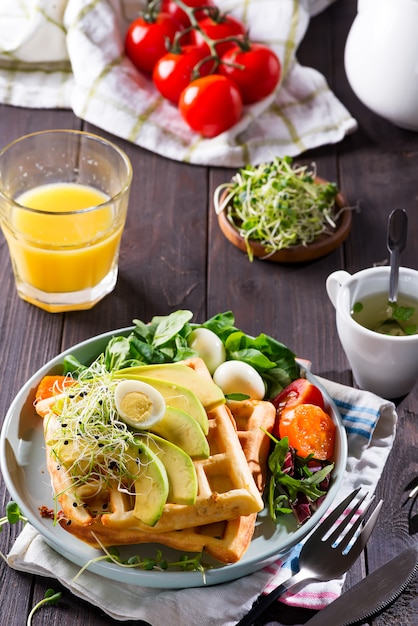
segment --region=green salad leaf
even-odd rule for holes
[[[319,470],[316,463],[315,472],[311,470],[309,465],[311,457],[302,458],[298,456],[291,450],[287,436],[279,440],[270,435],[275,444],[273,449],[269,456],[268,465],[271,473],[268,491],[268,505],[270,517],[277,523],[280,514],[294,513],[298,520],[298,508],[314,505],[326,492],[321,486],[332,470],[335,464],[331,463],[324,464]],[[306,497],[304,502],[299,501],[302,495]]]
[[[137,319],[133,320],[134,328],[127,336],[117,335],[111,338],[105,348],[102,358],[105,364],[106,370],[110,372],[129,367],[150,364],[159,364],[180,361],[197,355],[196,351],[188,346],[188,337],[193,329],[201,327],[206,328],[214,332],[224,344],[227,359],[244,361],[255,368],[260,374],[266,385],[266,397],[272,398],[299,375],[299,367],[295,360],[295,355],[288,347],[271,337],[263,333],[255,337],[248,335],[235,326],[235,318],[231,311],[218,314],[201,324],[195,324],[191,322],[193,315],[189,310],[178,310],[166,316],[154,316],[149,324]],[[74,377],[84,373],[89,364],[82,364],[72,354],[64,358],[64,374],[71,373]]]

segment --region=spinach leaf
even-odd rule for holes
[[[185,325],[191,320],[193,316],[192,312],[185,310],[178,310],[168,316],[160,318],[154,333],[153,344],[156,347],[160,346],[175,338],[177,334],[181,332]]]
[[[246,334],[235,326],[235,318],[231,311],[218,314],[200,325],[191,323],[193,312],[186,310],[178,310],[166,316],[154,316],[148,324],[138,319],[133,320],[133,331],[127,336],[114,336],[108,343],[104,351],[105,368],[109,371],[115,371],[127,367],[148,364],[159,364],[179,361],[198,355],[188,344],[188,337],[194,328],[207,328],[216,334],[225,345],[227,359],[244,361],[255,368],[263,378],[267,389],[266,397],[272,398],[300,374],[293,352],[283,344],[263,333],[255,337]],[[64,359],[64,373],[71,373],[75,376],[87,366],[80,363],[75,357],[70,355]]]

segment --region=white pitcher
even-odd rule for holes
[[[418,0],[358,0],[358,12],[350,30],[345,47],[345,67],[348,80],[355,94],[369,109],[398,126],[410,130],[418,131]]]

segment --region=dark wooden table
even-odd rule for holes
[[[287,266],[258,261],[250,264],[245,255],[228,243],[219,230],[212,203],[214,187],[230,178],[232,171],[176,163],[117,139],[133,161],[134,177],[128,221],[122,244],[118,284],[114,292],[90,311],[65,314],[49,314],[17,299],[6,243],[0,238],[0,314],[1,378],[0,417],[4,416],[16,392],[37,369],[63,349],[98,333],[130,325],[134,316],[143,320],[181,308],[193,310],[196,322],[230,309],[235,313],[237,325],[252,334],[263,331],[277,337],[299,354],[312,360],[314,373],[345,384],[354,382],[336,333],[334,311],[325,293],[325,279],[331,271],[342,268],[352,272],[387,260],[386,229],[388,213],[397,206],[408,211],[410,229],[407,248],[402,259],[404,265],[417,268],[418,134],[401,130],[372,114],[358,101],[347,83],[343,65],[344,42],[356,12],[356,0],[340,0],[312,21],[298,56],[301,62],[317,68],[325,75],[332,89],[359,122],[359,130],[338,144],[323,147],[297,158],[300,163],[316,162],[320,176],[336,182],[351,204],[360,207],[355,213],[351,233],[344,245],[321,260],[298,266]],[[406,497],[418,474],[418,387],[398,404],[399,423],[395,445],[378,486],[378,496],[385,499],[383,512],[366,552],[348,574],[347,587],[415,541],[418,528],[418,503]],[[57,582],[15,572],[0,564],[0,622],[15,626],[24,625],[31,607],[43,597],[47,587],[60,588]],[[26,133],[51,128],[82,128],[106,135],[98,129],[84,124],[69,111],[19,109],[4,106],[0,107],[0,142],[1,146]],[[82,602],[65,590],[58,606],[44,608],[33,623],[45,624],[105,626],[116,623],[96,608]],[[417,582],[413,582],[389,610],[369,622],[376,626],[399,624],[403,626],[418,624]],[[276,608],[276,619],[283,624],[303,623],[309,613]],[[6,526],[0,536],[0,549],[5,554],[9,549],[20,529]],[[0,511],[4,510],[9,498],[3,481],[0,485]]]

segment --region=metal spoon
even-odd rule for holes
[[[389,297],[388,318],[379,324],[375,330],[384,334],[397,335],[405,335],[404,331],[401,325],[393,317],[393,309],[397,302],[400,256],[406,245],[408,220],[406,212],[402,209],[394,209],[389,216],[387,238],[387,247],[390,253]]]
[[[396,209],[390,213],[388,224],[387,247],[390,253],[390,268],[389,291],[389,302],[393,304],[397,302],[400,255],[406,245],[408,220],[406,212],[402,209]]]

